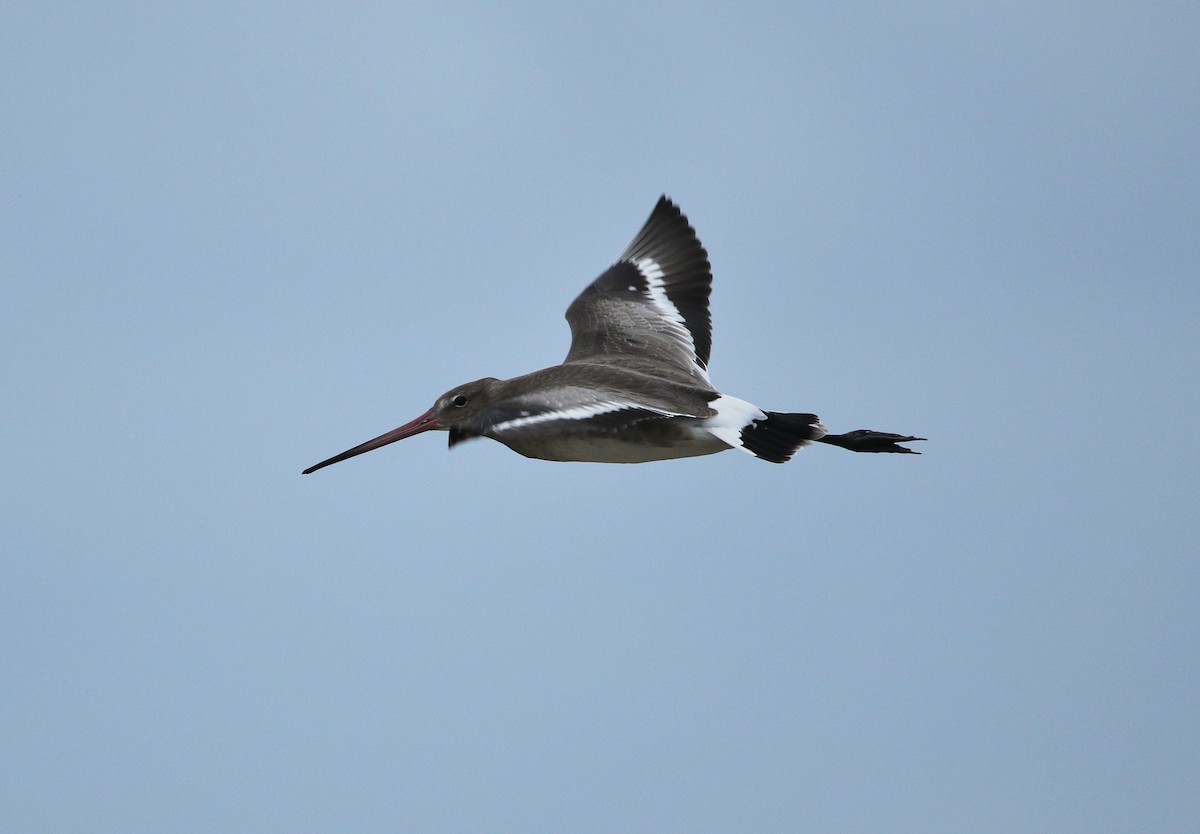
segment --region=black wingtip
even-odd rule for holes
[[[618,262],[625,261],[635,262],[645,257],[652,258],[665,273],[664,286],[667,297],[682,317],[692,339],[697,362],[704,369],[708,365],[712,342],[712,326],[709,305],[712,277],[708,255],[689,220],[679,207],[664,192],[639,232],[618,258]]]

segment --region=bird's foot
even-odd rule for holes
[[[819,441],[857,452],[921,454],[915,450],[898,445],[905,442],[923,441],[927,438],[861,429],[838,435],[825,434]]]

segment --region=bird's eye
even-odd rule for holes
[[[463,407],[467,404],[468,400],[467,396],[461,395],[456,395],[451,401],[454,406],[459,408]]]

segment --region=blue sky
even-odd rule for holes
[[[0,596],[0,829],[16,831],[632,831],[1193,832],[1200,826],[1200,640],[1196,421],[1200,241],[1200,14],[1188,4],[653,5],[648,4],[8,4],[0,14],[3,457]],[[859,455],[819,446],[778,467],[737,454],[634,466],[555,464],[524,459],[487,440],[446,451],[444,435],[425,435],[303,478],[300,469],[417,416],[450,386],[483,376],[509,377],[560,361],[568,345],[565,305],[621,251],[664,191],[683,206],[709,252],[715,273],[713,379],[725,391],[775,410],[815,411],[834,432],[866,427],[928,436],[923,457]]]

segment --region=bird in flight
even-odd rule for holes
[[[768,411],[717,390],[709,379],[708,366],[712,340],[709,301],[712,276],[707,254],[684,214],[664,195],[636,237],[617,260],[572,302],[565,313],[573,338],[563,363],[510,379],[484,378],[455,387],[438,398],[433,407],[412,421],[304,470],[305,474],[426,431],[447,430],[451,447],[477,436],[495,439],[525,457],[556,461],[634,463],[696,456],[736,449],[773,463],[785,463],[801,448],[817,441],[857,452],[917,453],[899,444],[926,438],[861,429],[842,434],[830,435],[815,414]]]

